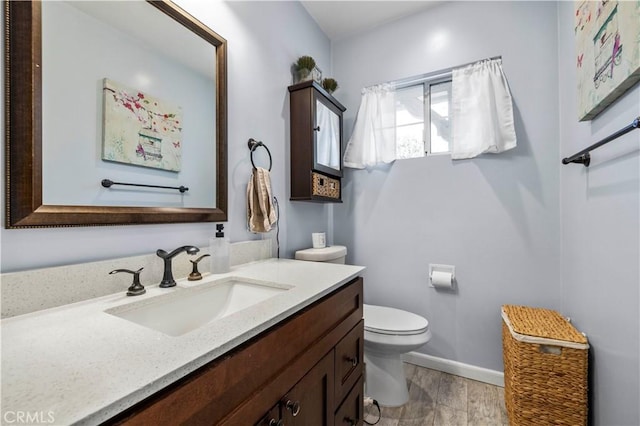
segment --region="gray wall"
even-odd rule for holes
[[[576,165],[561,166],[563,312],[572,318],[577,327],[588,335],[591,345],[592,397],[593,425],[640,425],[639,403],[640,399],[640,362],[639,355],[640,313],[639,304],[640,290],[640,131],[634,131],[592,152],[592,161],[589,169]],[[562,156],[568,156],[598,141],[632,122],[640,113],[640,89],[638,85],[590,122],[578,123],[573,21],[574,17],[573,2],[558,2],[559,21],[560,131],[560,147]]]
[[[450,2],[352,38],[333,43],[334,72],[342,87],[337,95],[347,108],[346,135],[350,134],[363,86],[439,70],[500,54],[514,99],[518,147],[507,153],[454,162],[448,155],[397,161],[392,165],[368,171],[347,171],[344,186],[346,203],[335,208],[335,243],[349,246],[349,262],[367,266],[365,278],[365,302],[407,309],[427,317],[433,330],[433,339],[419,351],[435,356],[501,371],[500,305],[505,304],[541,305],[559,309],[560,285],[558,103],[557,99],[556,4],[544,2]],[[428,263],[454,264],[460,289],[457,294],[438,292],[428,286]]]
[[[310,233],[327,230],[328,208],[322,205],[289,203],[289,129],[288,120],[289,112],[287,86],[291,84],[290,66],[300,55],[308,54],[314,57],[323,71],[330,72],[330,42],[298,2],[205,2],[193,0],[182,0],[178,3],[228,40],[229,208],[229,221],[226,226],[228,236],[234,241],[261,238],[246,231],[246,188],[251,168],[247,140],[251,137],[265,141],[273,156],[272,182],[274,193],[280,201],[280,210],[283,226],[280,233],[281,255],[291,256],[294,249],[311,246]],[[170,249],[183,244],[206,245],[215,228],[213,224],[192,224],[17,230],[1,229],[1,271],[5,272],[152,253],[159,248]],[[259,165],[266,159],[256,157]],[[2,191],[5,186],[2,173]]]

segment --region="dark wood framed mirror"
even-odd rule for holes
[[[42,5],[40,1],[5,1],[5,178],[6,228],[22,228],[146,224],[227,221],[227,129],[226,40],[170,1],[161,0],[146,2],[215,47],[215,99],[210,100],[215,103],[215,158],[211,158],[211,164],[215,164],[215,182],[211,182],[211,190],[215,190],[215,205],[210,207],[156,206],[143,206],[47,204],[43,201],[43,102],[42,49]],[[99,182],[94,183],[99,189]]]

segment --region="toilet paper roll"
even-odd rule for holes
[[[441,271],[432,271],[431,278],[431,282],[434,287],[443,288],[452,288],[453,284],[453,276],[451,272]]]
[[[312,233],[312,244],[313,248],[322,248],[326,247],[326,235],[323,231],[322,233]]]

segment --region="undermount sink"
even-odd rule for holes
[[[242,278],[232,277],[188,288],[174,287],[171,293],[150,298],[146,300],[109,309],[104,312],[172,336],[179,336],[194,330],[215,320],[229,315],[259,303],[288,290],[293,287],[271,283],[247,280]]]

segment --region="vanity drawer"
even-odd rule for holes
[[[364,321],[362,320],[335,346],[335,397],[337,402],[341,401],[363,373],[363,363]]]
[[[363,425],[364,410],[363,403],[363,376],[361,375],[358,379],[355,386],[351,390],[336,412],[334,419],[334,426],[348,426]]]

